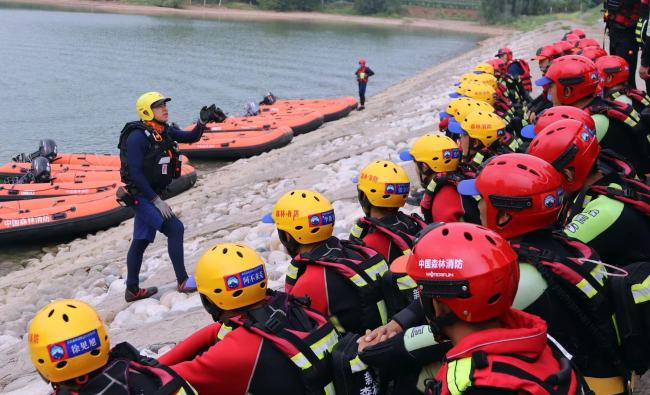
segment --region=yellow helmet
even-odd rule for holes
[[[389,161],[379,160],[371,163],[361,170],[358,180],[358,190],[364,193],[371,205],[377,207],[387,207],[398,208],[404,206],[410,190],[410,181],[406,172],[401,166]]]
[[[41,309],[32,320],[28,330],[28,345],[32,362],[43,378],[54,383],[58,383],[83,376],[106,365],[109,355],[109,340],[103,322],[94,308],[82,301],[71,299],[53,301]]]
[[[251,248],[241,244],[231,243],[222,243],[214,246],[205,252],[197,263],[195,276],[198,292],[209,300],[218,308],[222,310],[233,310],[252,305],[264,299],[266,295],[267,283],[267,277],[264,263],[260,256]]]
[[[457,143],[453,139],[441,134],[426,134],[417,139],[409,151],[412,160],[424,163],[434,172],[446,172],[455,171],[459,163],[460,157],[460,150]]]
[[[272,220],[276,225],[277,229],[285,232],[292,236],[299,244],[310,244],[326,240],[332,236],[335,218],[333,206],[327,198],[321,194],[317,192],[309,190],[293,190],[284,194],[276,203],[273,209],[272,216]]]
[[[465,73],[460,76],[458,85],[468,82],[479,82],[478,78],[478,74],[472,73]]]
[[[457,120],[461,120],[465,118],[467,114],[474,111],[481,110],[488,112],[494,112],[494,107],[488,103],[467,97],[462,97],[450,101],[447,107],[447,113],[452,116]]]
[[[486,73],[483,73],[479,74],[474,74],[475,77],[474,81],[485,84],[491,87],[496,90],[498,83],[496,77],[494,77],[494,75]]]
[[[489,147],[492,143],[503,136],[506,125],[504,120],[494,113],[490,113],[479,110],[469,113],[464,119],[460,120],[460,130],[457,123],[450,123],[449,130],[454,133],[467,133],[470,137],[481,141],[485,147]]]
[[[171,101],[171,98],[167,98],[158,92],[147,92],[139,97],[136,103],[136,110],[141,120],[146,121],[150,121],[154,119],[152,108],[153,104],[161,100],[165,102]]]
[[[456,92],[450,96],[453,97],[461,97],[463,96],[472,98],[477,100],[486,102],[490,104],[493,104],[495,100],[495,95],[496,91],[488,85],[482,83],[474,82],[466,82],[457,87]]]
[[[474,71],[482,73],[486,73],[489,74],[494,75],[494,67],[491,65],[487,63],[480,63],[474,67]]]

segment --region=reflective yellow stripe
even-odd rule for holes
[[[182,388],[178,390],[175,395],[188,395],[184,388]],[[186,381],[185,380],[185,384],[195,393],[193,394],[198,394],[198,391],[193,387]]]
[[[636,304],[639,304],[645,302],[650,301],[650,275],[642,283],[638,284],[633,284],[631,287],[633,297]]]
[[[617,321],[616,319],[616,315],[614,314],[613,313],[611,317],[616,334],[617,338],[617,344],[620,345],[621,345],[621,339]]]
[[[350,279],[353,283],[359,287],[363,287],[367,285],[367,283],[360,275],[356,274],[354,276],[350,277]]]
[[[295,355],[291,357],[291,359],[296,366],[303,370],[310,368],[312,365],[303,354],[299,352]]]
[[[335,395],[336,393],[335,388],[333,384],[334,383],[329,383],[324,389],[326,395]]]
[[[287,277],[288,277],[293,280],[296,280],[298,275],[298,267],[292,264],[289,264],[288,266],[287,273]]]
[[[597,294],[597,292],[585,278],[575,285],[578,287],[578,288],[590,298],[591,298]]]
[[[417,286],[416,282],[409,276],[407,275],[403,275],[405,276],[398,277],[396,281],[399,289],[400,291],[416,288]]]
[[[330,315],[329,319],[330,323],[334,326],[337,331],[342,334],[346,332],[345,328],[343,327],[338,319],[335,315]]]
[[[352,373],[356,373],[364,370],[368,367],[367,366],[359,357],[360,356],[357,356],[353,359],[349,361],[351,370]]]
[[[233,328],[228,326],[224,324],[222,324],[217,335],[217,339],[219,340],[223,340],[228,333],[232,331]]]
[[[478,164],[481,164],[483,162],[484,158],[485,157],[481,154],[480,153],[476,153],[473,159],[474,162]]]
[[[410,248],[406,248],[408,249],[402,250],[403,255],[409,255],[413,252],[412,251]]]
[[[381,260],[380,262],[365,270],[366,274],[374,280],[376,280],[382,275],[386,272],[388,271],[388,266],[385,261],[386,260]]]
[[[350,232],[352,236],[356,238],[360,238],[363,231],[363,228],[355,224],[352,228],[351,232]]]
[[[636,122],[632,119],[629,117],[628,117],[623,121],[629,126],[633,127],[639,122]]]
[[[382,324],[383,325],[387,324],[387,319],[388,313],[386,305],[384,300],[380,300],[382,301],[377,302],[377,306],[380,316]]]
[[[435,191],[437,184],[433,179],[428,185],[427,188],[428,191],[433,192]]]
[[[337,332],[333,330],[318,341],[309,346],[314,352],[319,359],[323,359],[326,352],[330,353],[338,341],[338,337]]]
[[[604,286],[605,282],[605,279],[606,275],[599,265],[597,265],[590,273],[593,278],[597,280],[600,285]]]
[[[471,358],[465,358],[453,361],[448,363],[447,380],[447,385],[449,392],[453,395],[462,395],[472,384],[470,376],[471,374]]]
[[[517,138],[512,139],[514,140],[507,146],[513,151],[516,151],[520,146],[520,145]]]

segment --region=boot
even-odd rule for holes
[[[142,299],[148,298],[156,294],[159,290],[155,287],[151,287],[147,288],[139,288],[133,292],[127,288],[125,292],[125,298],[126,302],[131,302]]]

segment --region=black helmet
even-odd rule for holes
[[[51,181],[51,169],[49,160],[44,157],[39,157],[32,160],[31,173],[36,183],[43,183]]]
[[[51,139],[44,139],[39,141],[39,149],[38,151],[40,156],[45,158],[49,161],[54,160],[58,154],[58,150],[57,145],[55,141]]]

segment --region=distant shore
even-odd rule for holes
[[[63,10],[144,15],[184,17],[198,19],[265,21],[289,21],[323,23],[333,23],[396,27],[417,29],[450,31],[493,36],[511,32],[511,29],[495,26],[478,24],[477,22],[437,19],[401,18],[383,18],[379,17],[339,15],[314,12],[281,12],[254,10],[239,10],[219,7],[186,6],[180,9],[132,4],[113,1],[89,0],[0,0],[0,5],[28,5],[41,6]]]

